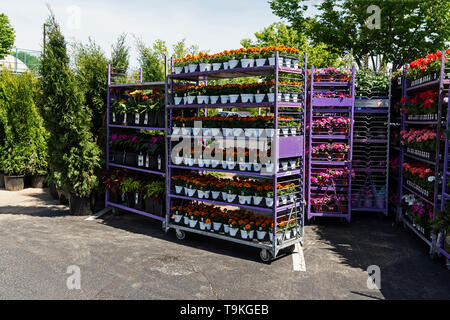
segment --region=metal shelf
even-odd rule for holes
[[[157,171],[146,169],[141,168],[137,167],[133,167],[124,165],[117,164],[115,163],[109,162],[109,166],[111,166],[129,170],[134,171],[136,171],[150,174],[165,175],[165,172]]]
[[[105,206],[109,206],[117,208],[123,210],[141,215],[154,219],[164,222],[165,221],[165,217],[158,216],[150,213],[138,210],[122,205],[107,201]]]

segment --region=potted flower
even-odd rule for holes
[[[180,223],[183,217],[183,207],[181,206],[175,206],[171,207],[171,212],[173,212],[173,218],[175,223]]]
[[[231,219],[231,222],[230,220],[228,226],[229,230],[229,234],[231,237],[235,237],[236,236],[238,231],[239,231],[239,227],[236,220]]]
[[[120,188],[121,188],[121,192],[126,195],[127,205],[127,207],[131,208],[135,208],[136,204],[140,203],[139,192],[139,190],[142,186],[140,181],[135,179],[132,177],[128,177],[128,178],[122,181]]]
[[[254,224],[250,223],[245,223],[249,221],[244,219],[243,224],[240,224],[240,234],[242,239],[247,240],[251,240],[253,239],[254,231]]]

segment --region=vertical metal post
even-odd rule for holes
[[[350,224],[351,218],[351,209],[352,203],[351,199],[352,195],[351,189],[352,191],[352,170],[353,148],[353,139],[354,121],[354,117],[355,95],[355,71],[356,73],[355,65],[353,65],[352,72],[352,87],[351,92],[352,96],[351,113],[350,117],[351,121],[350,132],[350,148],[348,158],[349,156],[349,166],[348,164],[349,170],[348,203],[348,207],[347,220]]]
[[[108,71],[107,80],[107,106],[106,110],[107,114],[106,119],[107,119],[106,128],[106,168],[108,171],[109,167],[109,147],[110,135],[109,131],[110,115],[110,95],[111,75],[111,66],[109,63],[108,66],[107,73]],[[105,193],[105,207],[107,207],[108,206],[109,194],[108,190],[106,188]]]
[[[301,196],[302,194],[301,209],[302,216],[301,225],[301,237],[303,241],[304,236],[305,214],[306,214],[305,209],[306,204],[305,199],[305,180],[306,160],[307,160],[305,155],[306,151],[306,120],[307,112],[306,114],[307,102],[307,55],[305,52],[303,55],[303,101],[302,106],[303,110],[303,119],[302,124],[303,130],[303,156],[302,163],[303,161],[302,170],[302,191]]]
[[[165,221],[165,225],[163,225],[163,228],[167,233],[170,220],[171,207],[170,209],[171,200],[169,195],[171,190],[170,184],[171,178],[171,169],[168,165],[171,163],[170,158],[169,142],[170,136],[169,127],[169,120],[171,124],[171,119],[168,119],[169,92],[168,87],[168,82],[167,61],[165,56],[165,112],[164,110],[165,116],[164,140],[165,142],[165,172],[166,192],[166,196],[165,200],[166,206]],[[171,63],[170,74],[172,74],[173,68],[173,58],[171,58]],[[173,91],[173,80],[171,77],[171,86],[170,95]]]
[[[273,143],[272,148],[272,154],[274,166],[273,167],[274,170],[273,175],[274,198],[273,217],[273,252],[275,257],[277,250],[277,241],[276,237],[277,231],[277,208],[278,204],[277,193],[277,179],[279,150],[278,149],[279,136],[278,129],[278,92],[279,70],[279,53],[277,50],[275,58],[275,77],[274,92],[275,96],[274,103],[274,130],[275,130]]]
[[[388,114],[387,127],[387,150],[386,169],[385,196],[385,214],[387,217],[388,213],[388,209],[389,189],[389,179],[390,175],[389,172],[390,150],[390,143],[391,121],[391,105],[392,83],[392,70],[390,70],[388,74],[390,80],[389,83],[389,89],[388,96],[389,100],[387,114]]]
[[[309,122],[309,130],[308,135],[309,147],[308,158],[309,162],[308,167],[308,193],[307,202],[308,200],[307,206],[308,220],[312,219],[311,208],[311,178],[312,156],[312,133],[313,117],[314,107],[313,103],[314,91],[314,73],[315,69],[314,65],[312,65],[311,70],[311,74],[310,95],[310,99]]]
[[[404,218],[403,217],[402,206],[401,207],[402,202],[403,192],[403,174],[404,152],[404,146],[400,145],[400,152],[399,185],[400,185],[399,192],[399,199],[397,211],[397,221],[399,221]],[[407,76],[407,69],[403,68],[402,87],[402,97],[406,97],[407,79],[406,74]],[[406,118],[405,114],[404,114],[401,109],[401,131],[405,130],[406,127],[405,122]],[[402,104],[403,108],[404,104]]]

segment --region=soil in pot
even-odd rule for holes
[[[92,214],[90,202],[90,197],[82,197],[72,194],[70,194],[70,199],[69,203],[70,209],[71,214],[75,216],[81,216],[90,215]]]
[[[24,189],[24,176],[12,176],[4,175],[4,177],[5,189],[8,191],[19,191]]]
[[[31,178],[31,187],[34,188],[44,188],[44,186],[46,175],[44,174],[36,174],[38,175],[33,175]]]

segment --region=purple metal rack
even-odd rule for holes
[[[406,116],[402,114],[401,130],[405,130],[410,126],[431,126],[436,127],[437,140],[434,161],[409,154],[405,151],[405,147],[401,147],[401,161],[400,182],[402,187],[400,191],[400,202],[406,192],[413,194],[425,202],[433,205],[433,219],[436,217],[437,211],[445,206],[446,194],[445,195],[446,169],[446,165],[448,161],[448,151],[447,149],[443,160],[440,155],[441,143],[439,143],[439,138],[444,127],[441,121],[408,121]],[[433,200],[431,201],[405,184],[403,173],[403,164],[406,157],[418,161],[432,165],[435,171],[435,179],[433,196]],[[426,90],[434,89],[439,91],[439,98],[437,115],[437,119],[442,119],[444,100],[444,87],[449,84],[449,80],[445,78],[445,54],[442,54],[440,74],[438,79],[425,83],[414,86],[410,86],[406,77],[407,70],[404,71],[402,83],[404,83],[403,90],[403,98],[414,93]],[[439,253],[443,255],[442,248],[438,248],[438,241],[437,230],[431,230],[431,239],[425,236],[403,212],[400,204],[399,209],[399,218],[403,223],[404,226],[414,231],[430,248],[429,253],[432,258]],[[440,178],[441,176],[443,181],[442,190],[439,190]],[[445,123],[448,127],[449,116],[447,109],[447,118]],[[448,253],[443,254],[448,258]],[[447,146],[448,138],[445,145]]]
[[[309,144],[308,148],[309,152],[308,178],[307,189],[307,207],[308,221],[315,217],[335,217],[344,219],[350,224],[351,218],[352,161],[353,143],[353,126],[354,112],[355,90],[355,66],[353,66],[351,80],[347,82],[314,82],[314,73],[315,67],[312,65],[310,83],[310,102],[308,123],[309,125]],[[351,123],[348,135],[314,135],[312,126],[314,117],[318,113],[323,115],[334,114],[345,114],[351,119]],[[314,143],[345,142],[350,146],[348,154],[348,159],[344,161],[335,161],[313,160],[312,155],[312,148]],[[312,171],[328,169],[331,168],[348,168],[348,185],[336,189],[336,183],[332,178],[326,187],[322,188],[315,188],[311,184]],[[331,191],[336,198],[339,191],[346,190],[347,198],[347,208],[346,212],[339,211],[333,212],[326,211],[316,212],[311,209],[311,199],[327,195]],[[315,87],[321,88],[321,92],[334,88],[350,90],[351,98],[321,98],[315,97]]]
[[[293,248],[296,243],[302,244],[304,240],[304,209],[305,161],[304,157],[305,143],[304,139],[306,110],[305,106],[306,96],[306,72],[307,61],[306,53],[303,54],[303,66],[299,69],[295,69],[281,65],[280,54],[276,52],[274,66],[254,67],[178,74],[174,74],[173,58],[171,65],[171,72],[166,78],[166,117],[167,121],[166,138],[166,157],[167,161],[166,188],[166,216],[164,227],[167,233],[170,229],[175,229],[178,239],[184,239],[186,231],[254,247],[261,248],[260,258],[266,262],[277,256],[278,252],[284,248]],[[172,115],[177,110],[204,110],[205,115],[208,108],[254,108],[271,107],[274,112],[274,126],[275,134],[271,145],[274,168],[279,168],[280,159],[288,157],[298,157],[302,159],[300,168],[285,172],[274,172],[270,174],[263,174],[234,170],[203,168],[172,164],[170,155],[172,151],[171,133],[172,129]],[[274,223],[272,244],[268,241],[244,240],[234,237],[228,236],[222,232],[213,232],[196,229],[177,224],[172,221],[171,200],[196,201],[210,203],[218,205],[233,206],[272,214]],[[173,194],[171,179],[174,170],[209,171],[225,172],[231,174],[255,176],[259,178],[272,179],[274,188],[274,203],[272,208],[267,208],[226,202],[209,199],[200,199]],[[173,92],[175,81],[193,81],[197,82],[217,79],[227,79],[239,77],[259,77],[273,75],[275,81],[274,90],[274,102],[256,103],[204,104],[176,105],[172,103],[173,97],[169,96],[169,92]],[[278,100],[279,77],[291,74],[303,75],[303,89],[302,96],[298,102],[283,102]],[[301,119],[301,136],[279,137],[278,116],[283,114],[280,108],[302,108],[297,112]],[[279,202],[277,194],[277,188],[278,178],[289,177],[299,181],[299,188],[294,203],[278,206]],[[289,239],[284,236],[285,230],[280,241],[276,240],[280,234],[277,231],[277,219],[281,216],[295,217],[299,223],[299,233],[294,237]]]
[[[110,162],[109,149],[110,129],[143,130],[157,130],[164,131],[166,128],[157,128],[141,126],[116,125],[110,123],[110,117],[111,97],[110,90],[111,88],[142,89],[144,88],[149,89],[158,88],[160,89],[164,87],[165,82],[143,82],[142,73],[142,68],[139,72],[139,83],[113,83],[113,79],[114,75],[121,76],[125,76],[125,74],[112,72],[111,65],[108,65],[108,77],[107,100],[107,122],[106,135],[108,140],[106,144],[106,169],[113,167],[125,169],[138,172],[144,174],[165,175],[165,172],[150,170],[140,167],[133,167]],[[105,196],[105,208],[112,208],[119,209],[141,215],[164,222],[166,218],[142,211],[109,201],[109,191],[106,189]]]

